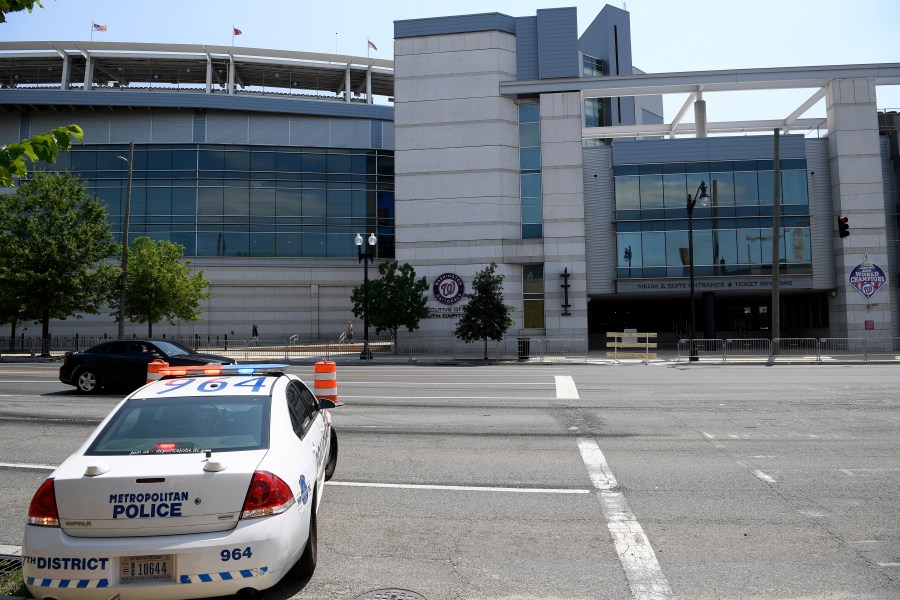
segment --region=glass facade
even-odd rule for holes
[[[701,182],[706,182],[710,198],[709,206],[696,205],[693,214],[694,269],[695,276],[723,276],[762,275],[771,273],[772,257],[772,223],[774,187],[773,160],[623,165],[615,166],[617,257],[617,274],[619,278],[645,278],[684,277],[689,275],[687,194],[695,195]],[[787,274],[812,274],[812,260],[806,163],[804,159],[781,160],[781,190],[780,271]]]
[[[518,105],[519,117],[520,199],[521,205],[522,239],[542,238],[542,203],[540,113],[540,105],[536,103]]]
[[[185,256],[284,257],[356,257],[354,239],[357,233],[376,233],[379,258],[394,258],[394,151],[377,150],[205,144],[135,145],[128,238],[145,235],[153,239],[167,239],[185,246]],[[62,154],[51,169],[72,171],[86,182],[89,193],[97,196],[107,207],[113,234],[121,241],[128,173],[128,145],[85,145]]]
[[[604,75],[603,61],[595,57],[585,54],[582,56],[582,77],[596,77]]]

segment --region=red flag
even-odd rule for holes
[[[233,27],[233,35],[242,35],[243,32],[239,29],[235,27]]]

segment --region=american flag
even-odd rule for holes
[[[376,51],[378,51],[378,49],[376,45],[370,40],[366,40],[368,41],[368,47]]]
[[[103,24],[101,24],[93,23],[93,31],[96,31],[103,32],[107,31],[107,25]]]

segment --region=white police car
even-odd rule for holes
[[[284,373],[285,365],[220,365],[161,369],[162,379],[144,386],[123,400],[80,447],[40,486],[31,503],[22,548],[24,579],[36,599],[189,598],[217,596],[272,587],[295,566],[298,579],[311,576],[317,561],[316,514],[326,481],[333,474],[337,456],[337,440],[328,411],[335,403],[318,400],[298,377]]]

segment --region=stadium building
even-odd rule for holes
[[[351,319],[350,290],[363,280],[354,242],[357,233],[377,234],[377,257],[411,263],[431,284],[430,314],[417,336],[449,336],[461,309],[460,292],[486,264],[496,261],[515,322],[510,336],[581,339],[602,347],[606,332],[630,328],[659,334],[666,343],[689,335],[694,297],[697,338],[771,337],[772,285],[778,283],[783,337],[898,337],[897,278],[898,114],[877,107],[877,86],[900,84],[900,64],[844,65],[647,74],[632,65],[629,13],[607,5],[579,37],[575,8],[546,9],[524,18],[492,13],[395,22],[394,60],[227,47],[70,42],[0,43],[0,140],[15,140],[69,122],[85,128],[85,142],[53,168],[72,168],[108,206],[113,230],[121,237],[127,172],[134,174],[129,234],[176,240],[212,283],[203,322],[156,327],[161,333],[248,337],[252,322],[267,336],[333,339]],[[740,92],[807,89],[807,100],[780,118],[709,122],[705,105]],[[53,335],[115,333],[108,317],[53,323]],[[664,115],[662,97],[671,93],[687,97],[675,116]],[[821,101],[827,109],[824,119],[806,116]],[[851,235],[841,236],[839,219],[845,218]],[[135,142],[134,164],[122,160]]]

